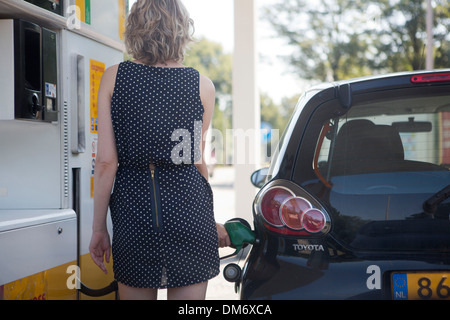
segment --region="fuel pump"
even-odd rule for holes
[[[126,0],[0,0],[0,215],[0,299],[85,299],[115,291],[111,270],[106,277],[94,265],[89,255],[89,242],[91,238],[93,178],[93,164],[96,154],[97,132],[95,127],[89,130],[89,123],[97,120],[97,95],[99,83],[105,68],[122,62],[124,46],[120,36],[124,30],[123,20],[119,19],[125,12]],[[77,266],[80,271],[80,282],[89,286],[82,285],[79,291],[67,285],[67,268]],[[92,290],[88,288],[105,288],[101,290]],[[112,229],[109,218],[108,227]],[[79,22],[74,24],[75,17]]]
[[[56,33],[32,23],[21,20],[14,20],[14,66],[15,100],[15,119],[24,119],[49,122],[56,121],[58,116],[57,103],[57,54]]]

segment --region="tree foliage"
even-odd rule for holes
[[[289,98],[287,97],[283,98],[280,105],[274,102],[266,93],[262,93],[260,97],[261,105],[261,121],[264,122],[270,123],[273,129],[279,130],[280,134],[285,130],[291,116],[294,110],[300,96],[298,95]]]
[[[221,44],[204,38],[199,38],[196,42],[192,44],[185,58],[184,65],[195,68],[202,74],[208,77],[213,81],[216,91],[216,102],[212,122],[212,127],[218,130],[224,134],[226,130],[232,128],[232,106],[231,102],[232,98],[232,55],[225,52]],[[218,150],[215,150],[216,156],[220,163],[224,163],[227,157],[224,146],[219,146]],[[219,144],[215,142],[217,146]]]
[[[216,103],[213,120],[213,127],[224,131],[231,126],[231,105],[232,83],[232,59],[231,54],[225,53],[221,44],[204,38],[200,38],[196,42],[192,44],[185,58],[184,65],[196,68],[202,74],[208,77],[213,81],[216,91]]]
[[[384,0],[376,2],[379,10],[378,25],[377,32],[373,33],[376,38],[376,50],[380,58],[374,66],[374,68],[391,71],[400,71],[419,70],[425,68],[425,56],[427,43],[426,24],[426,1],[420,0],[400,0],[394,1]],[[450,6],[447,0],[435,0],[434,21],[434,39],[439,55],[435,55],[435,65],[437,68],[448,67],[443,60],[438,58],[438,56],[444,56],[449,54],[448,49],[450,17],[449,10]]]
[[[200,38],[194,43],[192,45],[185,58],[184,64],[195,68],[202,74],[206,75],[213,81],[218,95],[230,95],[232,91],[232,61],[231,54],[225,53],[221,44],[204,38]]]
[[[266,8],[264,15],[279,36],[285,39],[295,50],[292,56],[285,58],[302,79],[326,80],[337,80],[381,72],[412,70],[424,68],[426,37],[426,0],[319,0],[315,1],[297,0],[281,0]],[[449,67],[449,47],[450,5],[448,0],[434,0],[435,67]]]
[[[349,74],[357,74],[369,72],[365,68],[367,57],[368,44],[364,37],[365,31],[354,27],[358,25],[363,25],[361,13],[367,6],[366,1],[352,0],[320,0],[316,1],[298,0],[279,1],[265,10],[265,16],[279,36],[286,39],[288,44],[296,49],[292,56],[286,58],[288,63],[298,72],[300,77],[306,79],[317,79],[322,81],[339,79]]]

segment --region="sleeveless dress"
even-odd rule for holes
[[[128,286],[140,288],[169,288],[186,286],[206,281],[219,274],[218,238],[213,209],[213,196],[211,187],[193,163],[200,158],[201,130],[204,111],[199,92],[199,72],[192,68],[175,68],[155,67],[127,61],[119,65],[111,106],[111,113],[118,155],[119,165],[110,202],[110,209],[113,226],[112,254],[115,279]],[[150,169],[151,162],[155,167],[154,171]]]

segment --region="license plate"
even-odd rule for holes
[[[392,274],[392,291],[394,300],[421,300],[442,299],[446,299],[450,300],[450,272],[400,272]]]

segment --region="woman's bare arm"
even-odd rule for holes
[[[109,263],[111,254],[110,247],[110,238],[107,229],[106,221],[110,197],[118,165],[118,159],[111,117],[111,102],[117,71],[117,66],[113,66],[105,71],[99,88],[97,105],[98,109],[98,137],[97,154],[94,175],[94,211],[91,242],[89,247],[91,256],[94,261],[103,272],[107,273],[104,261]]]

